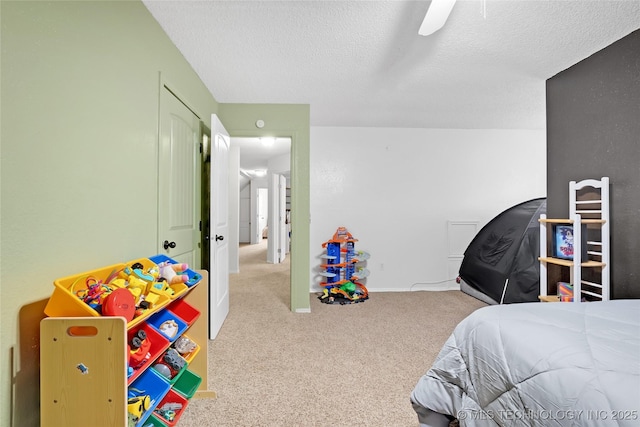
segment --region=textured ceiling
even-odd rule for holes
[[[243,0],[207,1],[142,0],[219,103],[310,103],[312,126],[541,129],[545,127],[545,80],[596,52],[640,27],[640,0],[607,1],[523,0],[457,0],[445,27],[429,37],[418,36],[418,31],[430,1],[310,1],[247,1]]]

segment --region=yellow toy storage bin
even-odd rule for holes
[[[54,290],[44,310],[45,314],[50,317],[84,317],[88,316],[99,317],[103,317],[100,313],[87,304],[78,297],[76,293],[82,286],[86,286],[86,279],[93,278],[107,284],[123,270],[128,264],[120,263],[54,280]],[[154,313],[167,306],[171,300],[167,295],[160,295],[160,297],[155,305],[142,315],[134,317],[131,321],[127,323],[127,329],[137,325]],[[147,263],[152,262],[147,259]]]
[[[94,277],[96,280],[106,282],[108,278],[124,268],[126,264],[116,264],[109,266],[94,270],[57,279],[54,282],[54,290],[44,310],[45,314],[50,317],[79,317],[90,316],[99,317],[102,315],[80,299],[75,293],[83,285],[82,280]]]
[[[175,284],[169,284],[169,288],[173,290],[173,295],[166,294],[170,300],[174,300],[182,297],[189,289],[187,285],[183,283],[179,283]],[[145,271],[153,267],[159,268],[158,264],[154,262],[148,258],[142,258],[140,259],[132,260],[125,265],[130,266],[135,263],[139,263],[143,265]],[[154,290],[156,289],[151,289],[151,292],[159,294],[163,294],[164,293]]]

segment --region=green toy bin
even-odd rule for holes
[[[173,387],[173,389],[190,400],[196,392],[202,381],[201,377],[188,369],[187,368],[176,382]]]
[[[142,426],[146,427],[148,426],[159,427],[169,427],[164,422],[157,418],[155,414],[152,414],[146,421],[146,423]]]

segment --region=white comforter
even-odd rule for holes
[[[448,420],[441,413],[458,418],[461,426],[640,426],[640,300],[615,300],[607,302],[575,303],[531,303],[489,306],[477,310],[461,322],[444,345],[432,367],[421,377],[410,396],[421,426],[448,425]]]

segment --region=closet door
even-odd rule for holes
[[[160,119],[158,213],[158,253],[162,253],[179,262],[186,263],[193,269],[200,268],[200,230],[199,226],[201,206],[200,181],[200,119],[165,87],[163,87],[161,96]]]

